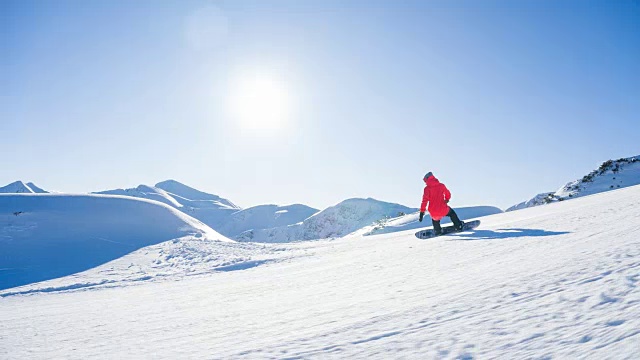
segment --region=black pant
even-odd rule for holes
[[[449,208],[449,212],[446,216],[450,217],[455,227],[460,227],[462,224],[455,211],[451,208]],[[440,220],[436,220],[432,219],[432,223],[433,225],[434,231],[438,233],[442,231],[440,223]]]

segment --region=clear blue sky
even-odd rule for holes
[[[227,198],[244,207],[267,203],[304,203],[321,209],[351,197],[369,197],[419,207],[423,174],[432,170],[453,192],[452,206],[493,205],[505,208],[543,191],[552,191],[595,168],[606,159],[640,155],[640,3],[636,1],[271,1],[126,1],[122,0],[66,1],[5,1],[0,2],[0,185],[17,180],[32,181],[45,189],[69,192],[85,192],[150,184],[170,178]],[[228,108],[232,84],[244,73],[267,74],[282,83],[288,95],[287,126],[252,132],[238,125]]]

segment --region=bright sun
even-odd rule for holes
[[[230,108],[234,119],[242,129],[263,131],[270,130],[277,130],[286,126],[290,110],[290,99],[285,84],[280,80],[273,76],[265,74],[253,74],[243,76],[236,80],[230,95]]]

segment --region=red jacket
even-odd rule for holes
[[[428,203],[429,203],[428,210],[432,219],[439,221],[449,213],[449,206],[446,204],[451,197],[451,194],[444,184],[440,183],[434,176],[431,176],[425,180],[427,186],[425,187],[420,211],[424,213]]]

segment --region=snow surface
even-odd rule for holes
[[[397,204],[384,202],[370,198],[366,199],[356,198],[346,200],[336,205],[319,212],[303,221],[297,224],[266,229],[259,229],[247,231],[232,238],[238,241],[247,241],[265,243],[277,243],[305,240],[322,239],[334,237],[342,237],[371,224],[389,218],[416,211],[417,209],[404,206]]]
[[[0,359],[152,358],[157,359],[194,358],[221,359],[237,358],[312,359],[318,358],[505,359],[637,359],[640,340],[640,185],[559,203],[484,217],[480,229],[427,240],[417,240],[412,231],[363,237],[355,235],[339,239],[283,244],[221,243],[195,239],[158,244],[78,275],[114,280],[85,287],[73,276],[0,292]],[[167,275],[126,282],[142,269],[153,269],[153,261],[159,261]],[[204,264],[196,276],[165,269],[198,267],[203,258],[214,264],[208,273]],[[240,261],[221,269],[225,257]],[[173,256],[155,256],[165,249]],[[112,266],[117,272],[105,274]]]
[[[230,241],[199,221],[158,202],[118,196],[94,195],[12,194],[0,194],[0,289],[7,288],[68,275],[95,267],[147,246],[183,237],[194,236],[226,241]]]
[[[505,211],[512,211],[530,207],[548,204],[554,202],[572,199],[580,197],[640,184],[640,156],[614,160],[609,160],[601,164],[599,168],[586,175],[581,179],[569,182],[555,192],[548,192],[539,194],[528,200],[510,207]]]

